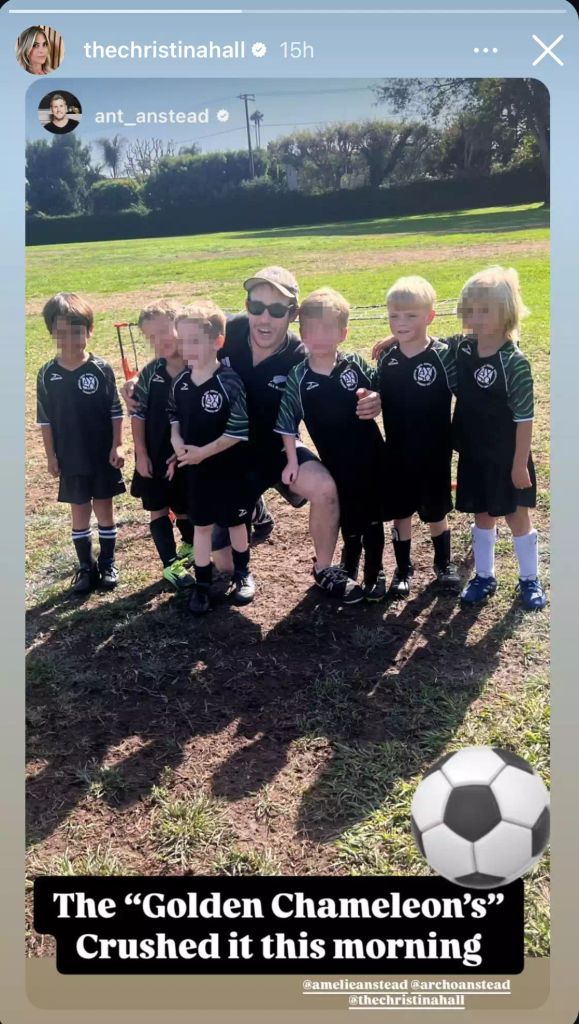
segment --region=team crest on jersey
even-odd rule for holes
[[[493,385],[497,378],[497,370],[490,364],[484,364],[475,371],[474,377],[479,387],[486,389]]]
[[[358,373],[352,368],[346,368],[340,375],[340,382],[343,388],[350,391],[356,389],[358,385]]]
[[[415,369],[413,375],[414,381],[420,386],[427,387],[434,383],[437,377],[437,372],[435,366],[429,363],[420,363]]]
[[[214,390],[208,390],[203,396],[201,401],[202,407],[206,412],[216,413],[221,409],[223,402],[223,398],[221,394]]]
[[[276,390],[282,390],[285,388],[287,377],[282,375],[276,375],[268,382],[268,386]]]
[[[85,394],[93,394],[98,390],[99,384],[97,377],[93,374],[89,373],[83,373],[78,380],[78,388]]]

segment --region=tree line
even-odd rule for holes
[[[533,79],[450,79],[420,80],[392,79],[375,88],[376,105],[385,103],[403,119],[369,120],[360,123],[340,122],[312,131],[293,132],[255,150],[252,180],[247,150],[201,153],[196,145],[176,150],[175,144],[154,138],[129,142],[120,135],[97,140],[99,160],[95,163],[92,149],[73,134],[26,145],[27,211],[39,215],[105,214],[127,210],[164,212],[225,197],[282,193],[294,188],[307,195],[318,195],[343,189],[380,189],[410,182],[473,178],[533,165],[543,168],[546,200],[549,187],[549,99],[545,86]],[[258,110],[254,123],[258,129],[264,117]]]

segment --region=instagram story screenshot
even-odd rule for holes
[[[578,693],[576,683],[579,352],[575,336],[579,24],[570,0],[387,0],[230,4],[143,0],[10,0],[0,5],[0,84],[3,102],[2,249],[3,370],[0,376],[4,479],[2,506],[3,799],[0,1021],[4,1024],[317,1021],[350,1021],[370,1010],[379,1021],[452,1020],[573,1024],[577,1017]]]

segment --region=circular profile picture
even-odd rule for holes
[[[52,134],[68,134],[77,128],[82,116],[82,109],[79,101],[72,93],[65,91],[51,92],[42,98],[38,108],[38,114],[41,125],[48,132]]]
[[[37,25],[25,29],[19,36],[16,43],[16,57],[21,67],[31,75],[45,75],[57,69],[61,65],[64,55],[64,44],[61,35],[50,27]]]

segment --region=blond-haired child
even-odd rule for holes
[[[458,510],[474,514],[472,531],[475,566],[475,574],[461,594],[462,605],[482,604],[496,592],[495,560],[496,520],[504,516],[511,531],[519,568],[518,591],[522,605],[528,610],[540,610],[548,600],[538,577],[538,535],[531,522],[530,511],[536,505],[536,481],[531,449],[534,412],[533,381],[529,360],[518,347],[521,320],[526,313],[516,269],[494,266],[470,277],[461,291],[457,309],[467,335],[452,340],[456,361],[455,445],[459,453],[456,504]]]
[[[308,352],[306,359],[290,370],[275,430],[282,435],[288,462],[281,478],[286,485],[292,484],[298,472],[296,445],[299,423],[303,420],[323,462],[335,481],[339,497],[341,530],[344,543],[343,569],[351,579],[356,580],[362,549],[364,553],[364,588],[357,587],[349,596],[349,604],[360,600],[379,601],[385,597],[385,588],[382,561],[384,542],[382,507],[383,441],[375,420],[362,420],[356,414],[359,389],[375,390],[375,372],[359,355],[338,351],[347,336],[350,307],[346,299],[333,289],[323,288],[312,293],[301,302],[299,313],[301,338]]]
[[[249,538],[248,529],[252,511],[243,441],[249,439],[245,391],[239,374],[218,361],[217,354],[224,342],[226,316],[212,300],[205,300],[185,308],[176,318],[175,325],[186,369],[173,382],[169,404],[172,443],[178,463],[177,473],[187,473],[189,516],[194,525],[195,572],[196,581],[189,607],[194,614],[205,614],[210,608],[212,529],[217,525],[228,529],[232,548],[234,600],[239,605],[250,603],[255,593],[255,585],[249,570]]]
[[[386,443],[385,484],[386,491],[385,518],[393,520],[392,537],[396,566],[389,593],[394,598],[408,597],[414,569],[411,559],[412,518],[416,514],[429,526],[434,552],[434,570],[439,583],[445,588],[457,591],[461,581],[451,558],[451,535],[447,514],[452,509],[451,488],[451,406],[454,366],[453,356],[446,344],[430,337],[428,331],[435,315],[436,294],[431,284],[423,277],[409,276],[398,279],[387,292],[386,301],[392,336],[380,355],[378,366],[378,382],[381,396]]]

